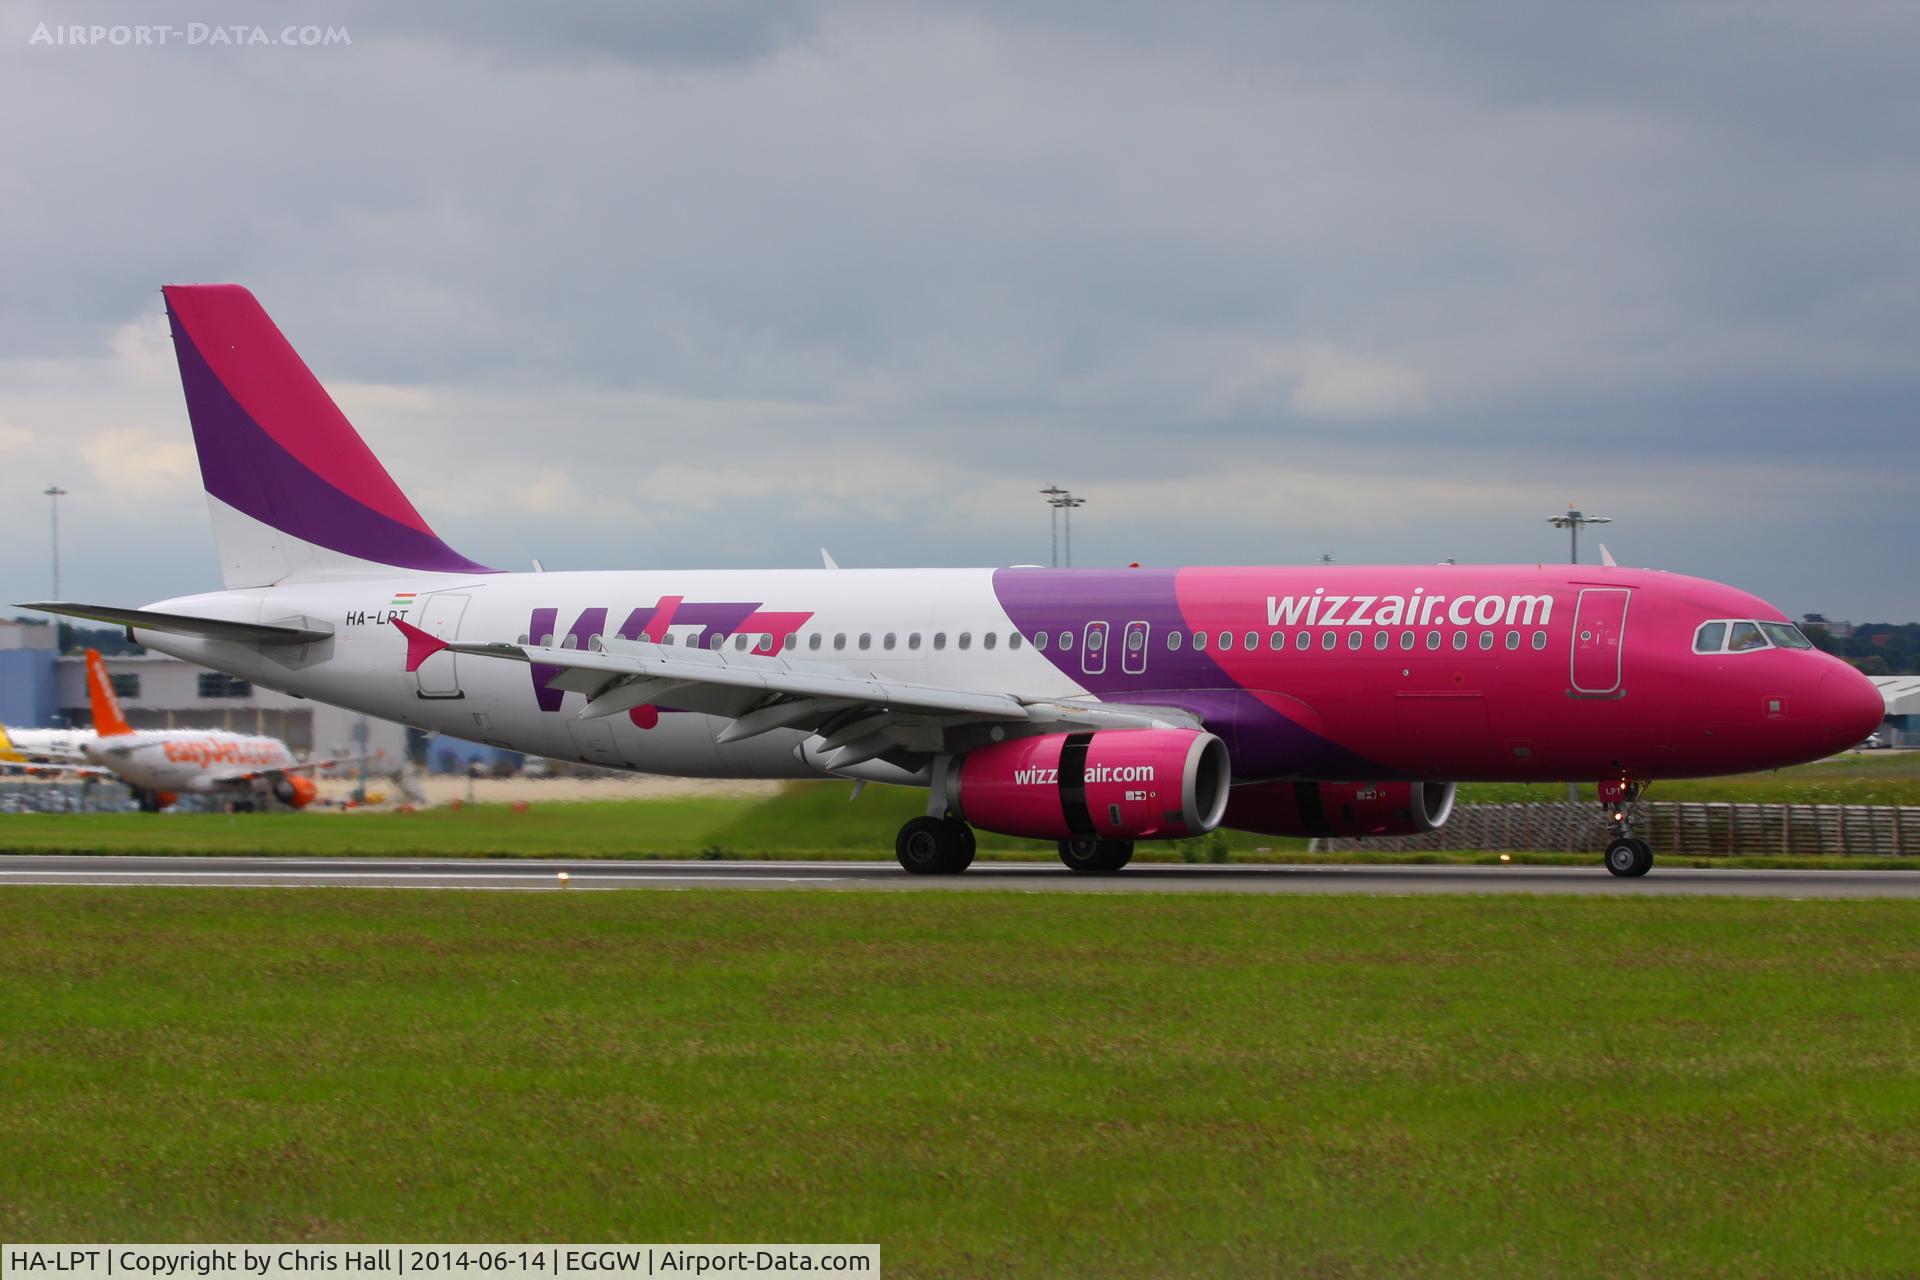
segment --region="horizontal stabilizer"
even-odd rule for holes
[[[333,633],[328,625],[288,625],[240,622],[147,610],[68,602],[35,602],[16,607],[75,618],[153,631],[259,646],[306,644],[330,638]]]

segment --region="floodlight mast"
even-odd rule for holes
[[[1042,496],[1046,497],[1051,510],[1053,543],[1051,563],[1053,567],[1061,567],[1061,513],[1065,511],[1065,566],[1071,568],[1071,513],[1073,509],[1085,504],[1086,499],[1074,497],[1068,490],[1051,484],[1048,488],[1038,491]]]
[[[1048,487],[1037,492],[1047,499],[1050,508],[1051,544],[1049,563],[1051,567],[1059,567],[1059,517],[1060,499],[1068,495],[1068,491],[1052,483]]]
[[[1570,504],[1566,515],[1548,518],[1548,522],[1558,528],[1568,529],[1570,536],[1570,564],[1578,564],[1578,536],[1580,528],[1586,525],[1599,525],[1613,522],[1611,517],[1600,515],[1589,515],[1576,509]]]
[[[56,485],[50,485],[42,494],[50,498],[51,518],[51,558],[53,599],[57,601],[62,598],[59,544],[58,500],[69,492]]]

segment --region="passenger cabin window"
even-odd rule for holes
[[[971,645],[971,634],[967,632],[959,633],[957,641],[959,650],[968,650]]]
[[[1218,636],[1218,648],[1221,650],[1231,650],[1233,646],[1233,633],[1222,630]]]
[[[1756,623],[1748,621],[1737,621],[1732,623],[1728,645],[1729,652],[1740,652],[1766,648],[1768,644],[1767,638]]]
[[[1017,650],[1022,647],[1023,637],[1021,633],[1016,631],[1009,634],[1008,647],[1011,650]]]
[[[1178,651],[1182,644],[1182,633],[1176,630],[1168,630],[1166,641],[1168,651]]]
[[[1063,652],[1071,651],[1073,647],[1073,632],[1063,630],[1058,637],[1058,649]]]
[[[882,642],[883,649],[890,651],[896,648],[896,633],[885,633]]]
[[[921,645],[921,634],[917,632],[909,634],[907,643],[909,650],[916,651],[920,649]]]
[[[1728,623],[1718,621],[1703,623],[1696,633],[1693,648],[1696,653],[1716,653],[1721,651],[1724,645]]]
[[[810,650],[816,651],[821,648],[822,641],[822,637],[821,633],[812,633],[808,639],[808,646]],[[669,636],[669,642],[671,642],[671,636]]]
[[[936,650],[944,650],[947,638],[945,632],[937,632],[933,634],[932,647]]]
[[[987,650],[991,650],[995,648],[997,640],[997,633],[989,631],[983,634],[982,641],[983,648]]]
[[[1208,635],[1203,631],[1196,631],[1193,636],[1193,647],[1195,651],[1205,651],[1208,646]]]
[[[1033,643],[1036,649],[1044,652],[1048,646],[1048,633],[1041,631],[1034,634],[1033,639]]]

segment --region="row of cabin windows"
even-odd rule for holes
[[[1399,631],[1396,641],[1392,632],[1381,630],[1371,633],[1371,648],[1382,652],[1396,645],[1404,652],[1424,646],[1427,651],[1438,651],[1449,644],[1454,651],[1465,651],[1474,643],[1468,630],[1453,631],[1449,643],[1437,629],[1420,634],[1412,630]],[[1196,651],[1235,649],[1236,633],[1224,629],[1211,638],[1207,632],[1191,632],[1191,647]],[[734,650],[767,653],[776,648],[772,633],[742,633],[731,636]],[[1501,642],[1508,651],[1520,650],[1523,642],[1520,630],[1505,631],[1502,643],[1490,629],[1478,632],[1477,649],[1491,651]],[[1128,651],[1139,654],[1146,646],[1146,632],[1132,627],[1125,634]],[[1293,649],[1306,652],[1314,647],[1314,631],[1291,632]],[[1365,631],[1346,630],[1345,648],[1359,652],[1369,643]],[[1319,630],[1318,648],[1330,652],[1340,647],[1339,631]],[[1289,648],[1288,632],[1266,632],[1266,647],[1277,652]],[[1175,630],[1166,633],[1165,646],[1172,653],[1188,643],[1186,632]],[[893,652],[901,646],[901,633],[878,634],[879,649]],[[1053,645],[1060,653],[1074,649],[1075,632],[1062,629]],[[875,645],[876,633],[861,633],[852,639],[855,649],[869,652]],[[1260,649],[1262,632],[1248,630],[1241,639],[1244,649]],[[913,632],[904,635],[904,647],[908,652],[922,649],[922,633]],[[809,633],[805,644],[810,652],[826,647],[825,633]],[[1543,651],[1549,642],[1544,629],[1531,632],[1531,649]],[[830,649],[841,652],[849,648],[849,632],[832,635]],[[1000,633],[982,632],[979,645],[986,651],[997,648]],[[962,631],[955,637],[958,650],[971,650],[974,634]],[[1006,634],[1006,648],[1021,649],[1025,637],[1017,631]],[[1096,651],[1105,640],[1098,629],[1087,632],[1087,646]],[[791,652],[800,646],[798,633],[788,633],[779,646]],[[947,632],[934,632],[930,644],[935,651],[947,648]],[[1049,649],[1049,632],[1038,632],[1031,639],[1035,649]],[[720,650],[730,637],[715,632],[709,639],[709,649]],[[576,648],[576,638],[569,634],[559,641],[563,648]],[[588,636],[587,648],[600,649],[601,636]],[[555,638],[549,633],[538,640],[542,647],[552,647]],[[669,632],[660,643],[674,646],[676,638]],[[529,644],[529,637],[522,635],[519,643]]]
[[[1371,648],[1382,652],[1396,645],[1401,651],[1411,651],[1423,646],[1427,651],[1439,651],[1449,643],[1439,630],[1429,630],[1422,635],[1412,630],[1399,631],[1396,640],[1392,632],[1381,630],[1371,633]],[[1319,631],[1318,647],[1325,652],[1340,648],[1340,632],[1332,630]],[[1368,644],[1367,633],[1357,629],[1346,631],[1345,647],[1352,651],[1362,650]],[[1315,632],[1303,630],[1292,634],[1292,647],[1300,652],[1313,649]],[[1266,634],[1266,647],[1277,652],[1289,647],[1289,632],[1275,631]],[[1222,630],[1211,642],[1217,650],[1233,650],[1236,642],[1235,632]],[[1467,630],[1451,632],[1451,649],[1465,652],[1473,643]],[[1495,649],[1497,641],[1494,631],[1482,630],[1478,636],[1477,648],[1484,651]],[[1255,650],[1261,647],[1261,632],[1247,630],[1241,640],[1245,649]],[[1517,630],[1505,632],[1504,647],[1510,651],[1522,648],[1522,634]],[[1530,646],[1537,651],[1547,648],[1547,632],[1537,629],[1531,634]],[[1166,637],[1167,649],[1175,652],[1182,647],[1184,633],[1172,630]],[[1208,632],[1194,632],[1191,645],[1195,650],[1204,651],[1210,646]],[[1135,633],[1129,636],[1129,648],[1141,647],[1131,642],[1141,638]],[[1070,639],[1067,633],[1062,633],[1062,640]]]

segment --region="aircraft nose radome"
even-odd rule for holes
[[[1870,679],[1850,669],[1830,671],[1822,678],[1816,694],[1826,712],[1825,718],[1836,728],[1837,736],[1845,738],[1849,745],[1863,740],[1878,729],[1885,716],[1886,704],[1880,690]]]

